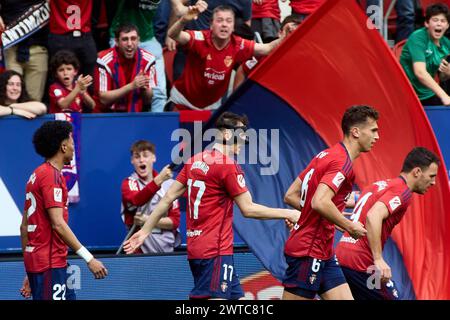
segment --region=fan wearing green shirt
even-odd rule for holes
[[[450,78],[450,66],[446,58],[450,53],[450,40],[445,37],[445,33],[449,27],[449,20],[450,16],[449,9],[445,4],[437,3],[426,8],[425,26],[415,31],[408,39],[402,51],[400,62],[423,106],[438,105],[450,105],[450,97],[434,78],[439,74],[439,79],[443,81]]]

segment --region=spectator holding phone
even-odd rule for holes
[[[443,36],[449,27],[449,19],[450,15],[448,7],[444,4],[438,3],[427,7],[424,27],[415,31],[408,39],[404,47],[400,58],[400,62],[423,106],[438,105],[450,105],[450,97],[435,79],[439,70],[439,77],[441,81],[446,80],[450,78],[450,67],[449,63],[446,59],[450,52],[450,40]]]

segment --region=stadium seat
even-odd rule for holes
[[[405,44],[407,39],[406,39],[397,43],[392,49],[393,52],[398,61],[400,60],[400,58],[402,51],[403,47]]]

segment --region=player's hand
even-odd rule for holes
[[[27,299],[31,298],[31,289],[28,278],[29,277],[25,276],[22,286],[20,290],[20,294],[25,298]]]
[[[366,235],[367,233],[367,231],[359,221],[355,222],[352,222],[350,227],[347,230],[347,231],[350,235],[352,238],[357,239]]]
[[[289,228],[290,226],[290,224],[288,224],[288,220],[292,225],[292,228],[294,228],[298,221],[299,221],[301,213],[300,211],[292,209],[285,209],[287,213],[286,222],[288,225]]]
[[[108,273],[108,271],[101,261],[98,260],[94,258],[87,264],[89,269],[94,275],[95,279],[102,279],[106,277]]]
[[[143,71],[140,71],[136,76],[133,81],[133,89],[146,88],[148,88],[149,87],[150,79],[148,76],[143,73]]]
[[[147,238],[148,234],[146,234],[143,230],[139,230],[139,231],[132,235],[129,239],[124,242],[124,244],[123,248],[126,253],[127,254],[131,254],[135,252],[143,243],[146,238]]]
[[[188,6],[188,10],[187,13],[183,15],[183,20],[186,22],[192,21],[197,19],[199,15],[207,9],[208,5],[205,1],[201,0],[200,0],[193,6]]]
[[[356,204],[356,196],[357,192],[358,194],[360,193],[356,191],[352,191],[349,196],[344,201],[346,209],[347,208],[354,208],[354,207]]]
[[[155,178],[154,180],[157,185],[160,186],[165,181],[172,178],[173,177],[173,173],[171,169],[170,170],[169,165],[166,165],[161,171]]]
[[[149,216],[147,216],[143,214],[135,214],[134,219],[134,224],[136,224],[138,226],[143,226],[145,223],[148,217]]]
[[[392,278],[392,274],[390,266],[385,262],[383,258],[379,258],[381,259],[374,260],[375,267],[379,270],[382,282],[387,282]]]

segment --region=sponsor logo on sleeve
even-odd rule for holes
[[[60,188],[54,188],[54,201],[57,202],[62,202],[62,189]]]
[[[345,179],[345,176],[340,172],[339,171],[333,179],[332,182],[338,189],[340,187],[342,183]]]
[[[203,41],[204,40],[204,36],[202,32],[200,31],[194,31],[194,39],[197,40]]]
[[[245,179],[243,175],[242,174],[238,174],[237,177],[237,181],[240,187],[243,188],[246,186]]]
[[[396,196],[389,201],[389,205],[392,211],[393,211],[401,205],[401,201],[399,197],[397,196]]]

